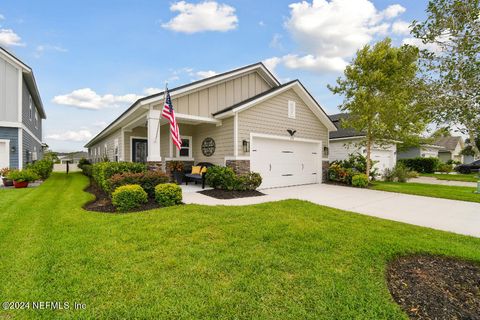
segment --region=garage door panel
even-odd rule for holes
[[[317,183],[317,172],[319,164],[318,153],[319,144],[295,141],[280,140],[254,137],[252,141],[251,167],[253,171],[259,172],[262,176],[263,180],[261,187],[273,187],[313,183]]]

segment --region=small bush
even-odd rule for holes
[[[96,182],[105,192],[109,193],[109,186],[108,181],[113,175],[128,172],[135,173],[146,172],[146,165],[142,163],[128,162],[101,162],[93,165],[92,172],[92,177]]]
[[[413,170],[409,171],[408,170],[407,177],[408,179],[417,178],[419,177],[419,173]]]
[[[352,186],[361,188],[365,188],[368,187],[369,182],[368,178],[366,174],[357,174],[352,177]]]
[[[208,170],[205,176],[205,180],[207,184],[213,188],[217,189],[228,190],[234,190],[236,185],[236,174],[231,168],[218,166],[211,166]]]
[[[87,165],[91,165],[91,164],[90,160],[89,160],[85,158],[81,158],[79,161],[78,165],[77,166],[81,169],[83,170],[83,166]]]
[[[330,165],[328,172],[328,176],[329,180],[347,184],[351,185],[352,178],[355,174],[362,173],[350,168],[346,168],[342,166],[341,162],[333,161]]]
[[[139,207],[144,203],[148,202],[148,197],[147,193],[143,190],[141,186],[133,184],[134,185],[126,185],[118,187],[112,194],[112,203],[118,211],[126,211],[134,209]]]
[[[173,183],[163,183],[165,184],[160,184],[155,187],[155,198],[157,203],[165,207],[170,206],[177,205],[182,203],[182,191],[181,187]]]
[[[40,178],[40,179],[45,180],[49,177],[53,169],[53,162],[49,160],[41,159],[43,160],[38,160],[33,163],[27,165],[27,169],[29,169],[36,173]]]
[[[32,182],[40,179],[40,178],[37,173],[30,169],[26,169],[21,171],[17,170],[13,170],[8,173],[7,178],[11,180],[13,180],[17,182]]]
[[[404,183],[405,182],[409,179],[413,177],[418,177],[418,173],[414,171],[409,170],[403,163],[397,161],[397,165],[392,169],[385,169],[384,172],[383,177],[384,181],[390,182],[394,182],[395,181]]]
[[[116,190],[119,186],[131,184],[137,184],[141,186],[149,196],[151,198],[155,198],[155,186],[169,181],[169,177],[165,173],[157,171],[145,171],[147,172],[133,173],[129,172],[118,174],[113,175],[108,181],[108,187],[110,191]]]
[[[259,173],[253,172],[249,172],[249,173],[238,175],[236,178],[236,183],[234,189],[240,191],[247,191],[245,190],[251,191],[255,190],[261,185],[262,181],[261,175]]]
[[[402,159],[398,160],[398,163],[401,163],[406,166],[409,170],[413,170],[418,172],[421,173],[434,173],[437,169],[440,163],[439,159],[437,158],[426,158],[418,157],[416,158],[406,159]]]
[[[439,165],[437,169],[440,172],[445,173],[449,173],[453,171],[452,165],[447,163],[443,163]]]
[[[93,166],[89,164],[85,164],[83,165],[82,165],[81,169],[83,174],[88,177],[92,177],[92,170]]]

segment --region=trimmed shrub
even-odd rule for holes
[[[396,163],[401,163],[405,165],[408,169],[416,171],[420,173],[434,173],[437,169],[440,163],[439,159],[437,158],[428,158],[416,157],[418,158],[404,159],[399,159]]]
[[[27,169],[29,169],[36,173],[40,178],[40,179],[45,180],[49,177],[53,169],[53,162],[49,160],[41,159],[43,160],[38,160],[33,163],[27,165]]]
[[[357,174],[352,177],[352,186],[361,188],[365,188],[368,187],[369,182],[368,178],[366,174]]]
[[[205,176],[206,185],[207,184],[213,188],[217,189],[228,190],[234,190],[236,185],[236,174],[231,168],[227,167],[215,166],[211,166],[208,170]]]
[[[96,182],[105,192],[109,193],[109,186],[108,181],[113,175],[128,172],[135,173],[146,172],[146,165],[142,163],[128,162],[101,162],[93,165],[92,172],[92,177]]]
[[[438,166],[437,170],[440,172],[445,173],[449,173],[453,171],[452,164],[444,163],[442,163]]]
[[[8,173],[7,178],[11,180],[13,180],[17,182],[32,182],[40,179],[40,178],[37,173],[30,169],[27,169],[23,170],[13,170]]]
[[[163,183],[165,184],[160,184],[155,187],[155,198],[157,203],[165,207],[170,206],[177,205],[182,203],[182,191],[181,187],[176,184],[172,183]]]
[[[169,182],[169,177],[165,173],[157,171],[145,171],[147,172],[133,173],[129,172],[118,174],[113,175],[108,181],[109,190],[116,190],[119,186],[131,184],[137,184],[141,186],[147,193],[150,198],[155,198],[155,186],[165,183]]]
[[[88,177],[92,177],[92,171],[93,165],[87,164],[83,164],[85,165],[82,165],[81,169],[83,174]]]
[[[83,170],[83,166],[87,165],[91,165],[91,164],[90,160],[89,160],[85,158],[81,158],[79,161],[78,165],[77,166],[81,169]]]
[[[354,175],[359,173],[361,173],[351,168],[346,168],[341,165],[341,162],[340,162],[335,161],[330,164],[330,166],[328,170],[328,178],[329,180],[347,184],[351,184],[352,178]]]
[[[118,211],[126,211],[134,209],[139,207],[144,203],[148,202],[148,196],[146,192],[142,188],[140,185],[132,184],[134,185],[126,185],[118,187],[112,194],[112,203]]]
[[[243,174],[236,176],[236,184],[234,188],[235,190],[242,191],[251,191],[255,190],[261,185],[262,181],[261,175],[259,173],[253,172],[248,172],[250,173]]]
[[[238,175],[229,167],[214,166],[209,168],[205,176],[206,184],[213,188],[218,189],[232,191],[239,191],[254,190],[258,188],[262,182],[262,179],[259,173],[251,172],[244,174]]]
[[[418,173],[414,171],[409,170],[403,163],[399,162],[397,162],[396,166],[392,169],[385,169],[384,172],[383,177],[384,181],[391,182],[397,181],[402,183],[406,182],[410,178],[418,176]]]

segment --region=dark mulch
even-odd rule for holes
[[[264,194],[256,190],[250,191],[231,191],[215,189],[211,189],[209,190],[205,190],[199,191],[199,193],[218,199],[230,199],[241,198],[250,197],[263,196]]]
[[[91,180],[90,184],[84,191],[88,192],[94,195],[97,198],[93,201],[88,203],[83,206],[84,209],[90,211],[110,213],[118,213],[113,205],[109,196],[92,180]],[[149,199],[149,202],[136,209],[127,212],[135,212],[148,210],[157,208],[161,207],[156,203],[154,199]]]
[[[392,262],[388,268],[387,279],[389,289],[394,299],[408,315],[412,319],[480,319],[480,265],[465,261],[438,256],[418,256],[402,257]]]

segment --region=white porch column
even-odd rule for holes
[[[160,110],[154,110],[153,107],[150,107],[147,117],[148,124],[147,125],[148,152],[147,162],[161,162],[160,149],[160,125],[159,121],[161,113]]]

